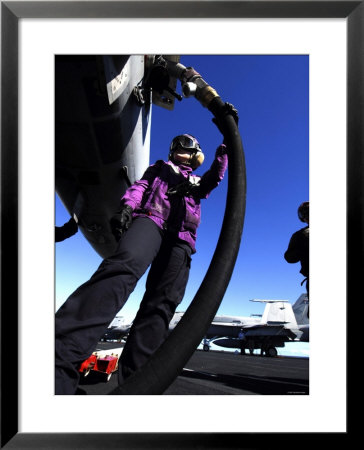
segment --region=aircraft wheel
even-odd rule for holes
[[[266,355],[270,357],[276,357],[278,353],[275,347],[269,347],[266,351]]]
[[[207,352],[208,350],[209,352],[209,347],[206,343],[205,345],[204,343],[203,350]]]

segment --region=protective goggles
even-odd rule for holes
[[[194,139],[190,137],[183,135],[174,138],[170,146],[170,151],[173,151],[179,147],[190,150],[194,150],[195,152],[200,151],[201,151],[200,147],[197,141]]]

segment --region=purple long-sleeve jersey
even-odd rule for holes
[[[217,187],[224,176],[228,162],[226,147],[223,143],[216,151],[215,158],[209,170],[202,176],[192,175],[192,168],[184,165],[176,165],[169,161],[158,161],[147,169],[141,179],[135,182],[126,192],[121,200],[121,204],[130,206],[133,210],[133,217],[148,217],[159,227],[176,233],[180,239],[188,243],[194,252],[197,234],[197,229],[201,220],[201,211],[200,200],[207,198],[212,190]],[[189,180],[194,186],[190,193],[183,195],[166,193],[172,188]]]

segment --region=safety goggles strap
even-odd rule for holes
[[[172,150],[179,146],[186,149],[195,150],[197,151],[199,149],[197,142],[187,136],[178,136],[173,139],[173,140],[171,144],[171,148],[170,149]]]

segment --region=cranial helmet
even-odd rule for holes
[[[299,206],[298,211],[298,216],[301,221],[307,223],[309,223],[309,202],[304,202]]]
[[[179,148],[183,148],[193,152],[190,160],[187,164],[191,166],[194,170],[202,164],[204,160],[204,155],[196,138],[191,135],[187,134],[183,134],[175,137],[172,141],[170,146],[169,155],[169,160],[175,163],[173,156],[174,151]]]

